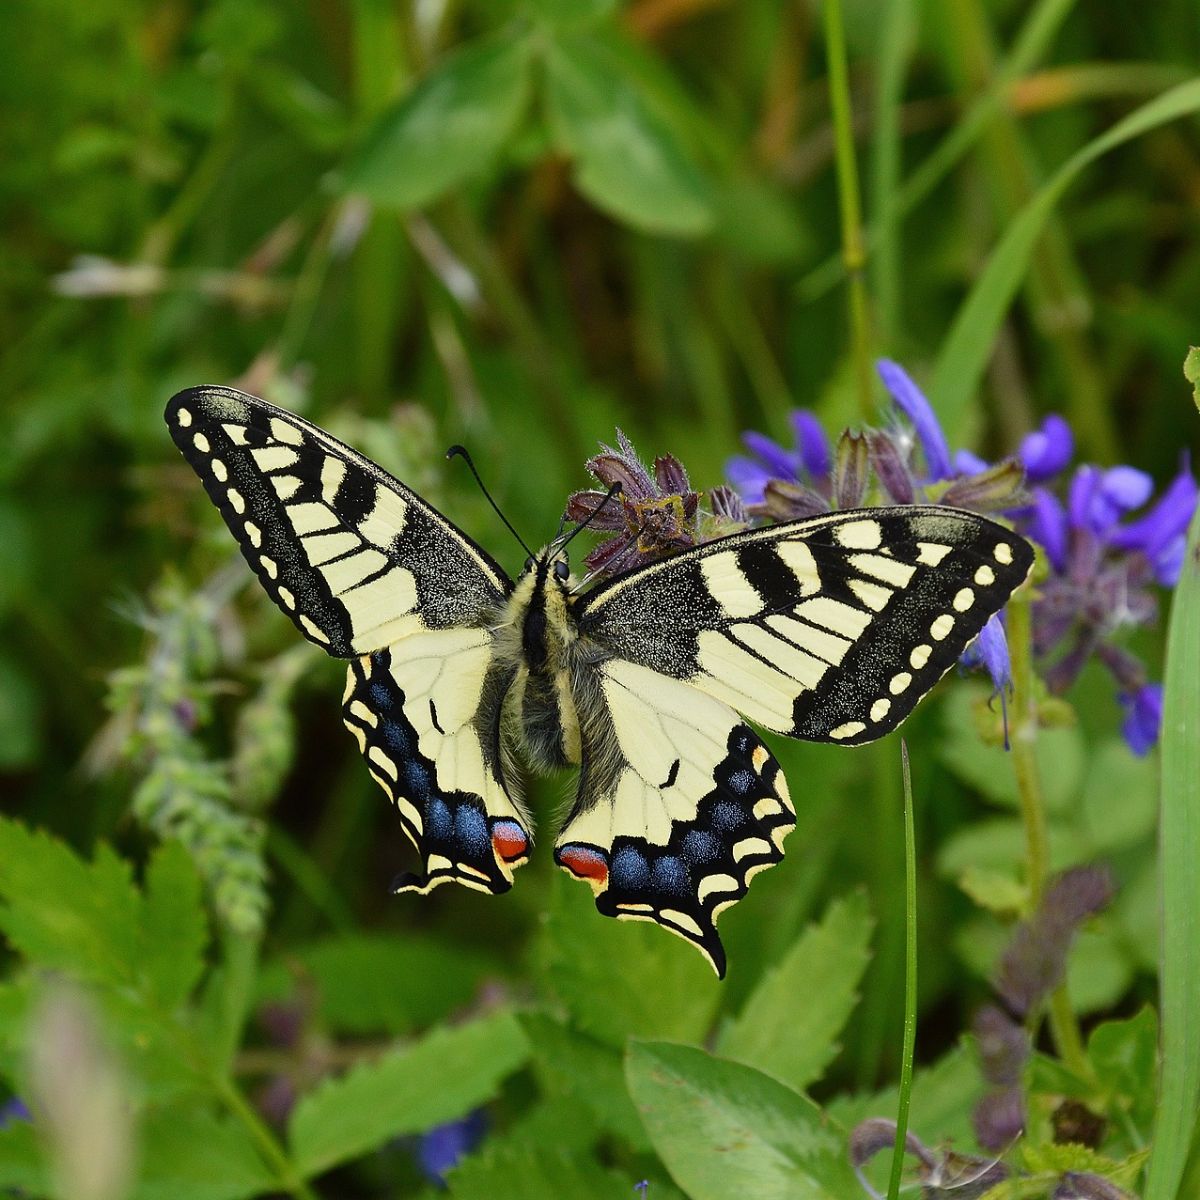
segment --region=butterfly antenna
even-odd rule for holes
[[[487,489],[482,480],[469,453],[464,446],[457,444],[450,447],[446,453],[447,460],[457,457],[463,458],[475,479],[482,493],[503,523],[530,557],[533,557],[533,553],[517,531],[501,510]]]
[[[606,494],[590,515],[573,530],[557,548],[556,553],[561,553],[574,538],[591,524],[615,495],[621,493],[622,487],[619,481],[611,485]]]

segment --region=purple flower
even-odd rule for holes
[[[1068,507],[1071,524],[1102,538],[1108,538],[1122,516],[1145,503],[1153,491],[1153,481],[1149,475],[1132,467],[1121,466],[1105,469],[1091,465],[1085,465],[1078,468],[1072,480],[1068,495]]]
[[[1025,469],[1027,479],[1031,482],[1042,482],[1060,473],[1070,462],[1074,449],[1073,436],[1066,420],[1058,414],[1050,414],[1043,421],[1041,428],[1025,436],[1020,445],[1018,456]]]
[[[955,474],[943,431],[930,403],[903,368],[891,360],[882,359],[877,362],[878,373],[893,400],[911,421],[923,449],[929,480],[938,481],[950,478]]]
[[[727,463],[726,476],[748,505],[757,506],[766,503],[768,485],[777,482],[815,485],[819,492],[827,493],[832,461],[832,451],[823,429],[815,415],[810,410],[798,409],[790,415],[794,438],[794,450],[786,449],[764,435],[751,430],[743,434],[742,441],[753,457],[737,456]]]
[[[0,1130],[16,1121],[28,1122],[32,1120],[32,1114],[24,1102],[18,1097],[14,1096],[0,1105]]]
[[[1121,549],[1141,552],[1151,563],[1156,580],[1164,586],[1172,587],[1177,583],[1185,548],[1187,529],[1197,505],[1198,488],[1190,470],[1190,464],[1186,455],[1179,472],[1163,494],[1147,513],[1131,522],[1112,531],[1109,538],[1110,544]]]
[[[1003,694],[1011,683],[1011,667],[1006,635],[1001,616],[998,612],[992,615],[974,640],[967,648],[960,660],[963,665],[969,667],[983,666],[992,678],[994,692]]]
[[[1122,727],[1122,734],[1133,752],[1140,756],[1145,755],[1157,741],[1162,720],[1163,702],[1163,685],[1158,683],[1147,683],[1132,693],[1120,693],[1118,699],[1126,714]]]
[[[463,1118],[437,1126],[421,1135],[417,1148],[417,1159],[422,1172],[431,1182],[445,1186],[445,1174],[482,1141],[487,1127],[486,1115],[480,1108]]]

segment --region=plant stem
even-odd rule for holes
[[[843,259],[848,278],[848,301],[860,414],[864,420],[869,420],[873,412],[867,294],[864,275],[865,256],[860,196],[857,170],[841,0],[824,0],[824,26],[831,109],[834,127]]]
[[[1036,910],[1042,901],[1049,872],[1048,840],[1044,801],[1036,757],[1038,715],[1033,658],[1032,621],[1032,592],[1025,587],[1009,602],[1007,627],[1012,666],[1014,693],[1012,715],[1011,749],[1026,840],[1026,869],[1030,911]],[[1052,994],[1048,1014],[1053,1041],[1063,1062],[1082,1079],[1091,1078],[1092,1071],[1084,1050],[1082,1039],[1064,981]]]
[[[269,1128],[249,1103],[236,1085],[227,1077],[211,1080],[214,1087],[224,1104],[241,1122],[255,1143],[266,1164],[272,1169],[281,1188],[297,1200],[318,1200],[317,1194],[298,1173],[295,1166]]]
[[[888,1200],[898,1200],[906,1141],[913,1074],[916,1028],[917,970],[916,915],[916,873],[915,834],[911,780],[907,744],[902,738],[901,749],[904,801],[905,851],[905,906],[906,910],[904,1026],[896,1133],[888,1191]]]

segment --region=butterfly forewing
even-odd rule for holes
[[[580,632],[606,651],[692,684],[767,728],[793,737],[853,744],[874,740],[896,727],[1026,577],[1033,558],[1028,543],[996,523],[970,513],[938,506],[908,506],[899,508],[855,510],[733,535],[620,577],[588,596],[580,620]]]
[[[421,629],[475,624],[504,601],[512,584],[493,560],[426,502],[374,464],[304,419],[228,387],[204,386],[177,394],[168,404],[165,417],[173,439],[199,476],[268,594],[306,637],[337,657],[369,653]]]

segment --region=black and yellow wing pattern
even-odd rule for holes
[[[853,745],[873,740],[895,729],[1027,576],[1033,557],[1028,542],[985,517],[940,506],[908,506],[849,511],[732,535],[615,578],[589,593],[579,611],[579,638],[601,662],[603,713],[591,720],[577,801],[556,844],[556,861],[592,886],[599,911],[621,918],[654,920],[696,944],[723,975],[724,955],[714,924],[719,911],[743,897],[754,873],[779,861],[795,816],[779,766],[740,714],[762,727],[791,737]]]
[[[165,416],[172,438],[199,477],[266,591],[308,639],[336,657],[351,658],[343,712],[373,775],[393,801],[422,860],[424,872],[398,880],[397,888],[424,891],[450,879],[494,893],[511,887],[512,870],[526,860],[531,839],[529,819],[503,777],[497,694],[500,688],[488,625],[511,591],[513,584],[493,559],[425,501],[365,457],[302,418],[228,387],[204,386],[181,392],[169,401]]]

